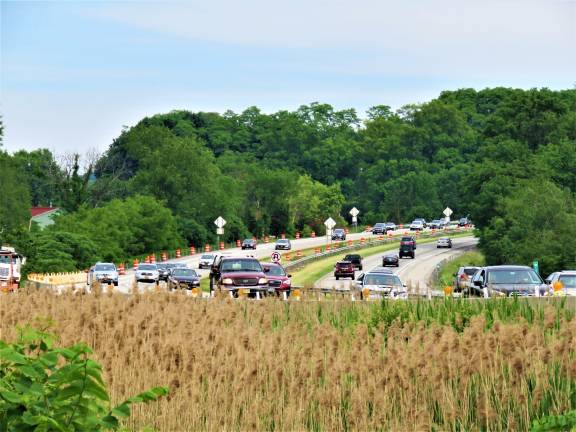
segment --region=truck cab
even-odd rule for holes
[[[11,247],[0,247],[0,289],[3,291],[13,291],[17,289],[19,285],[21,277],[21,266],[25,263],[25,259]]]

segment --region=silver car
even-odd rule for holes
[[[113,284],[114,286],[118,286],[118,272],[116,266],[112,263],[103,263],[99,262],[94,265],[89,271],[87,277],[87,285],[91,285],[96,281],[102,284]]]
[[[199,269],[205,268],[209,268],[211,267],[213,263],[215,258],[215,254],[204,254],[200,257],[199,264]]]
[[[156,264],[140,264],[138,270],[135,271],[135,278],[136,282],[154,282],[159,285],[159,279],[160,277],[158,268]]]
[[[397,275],[393,273],[388,269],[382,268],[376,268],[367,273],[359,275],[354,284],[354,289],[360,292],[360,299],[364,300],[385,298],[394,299],[407,299],[408,295],[406,287]]]
[[[452,242],[450,238],[446,237],[438,239],[437,244],[437,248],[452,248]]]
[[[554,295],[576,296],[576,270],[567,270],[563,271],[557,272],[551,274],[545,281],[550,287]]]

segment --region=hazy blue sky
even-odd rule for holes
[[[11,151],[46,147],[57,152],[105,150],[124,125],[132,125],[146,115],[178,109],[225,112],[228,108],[238,112],[253,104],[268,112],[293,108],[315,101],[330,103],[339,108],[355,107],[361,116],[368,107],[382,103],[397,108],[407,103],[425,102],[437,96],[442,90],[472,87],[479,89],[491,86],[572,88],[576,81],[576,0],[356,0],[293,0],[281,2],[272,0],[148,1],[1,1],[1,110],[5,125],[4,147]]]

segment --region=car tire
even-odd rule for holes
[[[399,263],[396,263],[395,267],[399,267]]]
[[[359,266],[359,271],[362,271],[363,270],[363,266]]]
[[[339,276],[335,276],[335,279],[338,280],[339,280]]]
[[[113,284],[115,287],[118,287],[119,283],[118,281],[114,281]]]

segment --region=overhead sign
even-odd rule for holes
[[[328,230],[332,230],[332,229],[336,224],[336,223],[330,216],[324,223],[324,224]]]
[[[273,253],[272,251],[271,258],[272,262],[277,263],[279,263],[281,260],[281,254],[279,252],[275,251]]]
[[[223,228],[225,226],[226,222],[220,215],[214,222],[215,225],[219,228]]]
[[[453,213],[453,212],[448,206],[443,212],[443,213],[446,217],[450,217]]]

